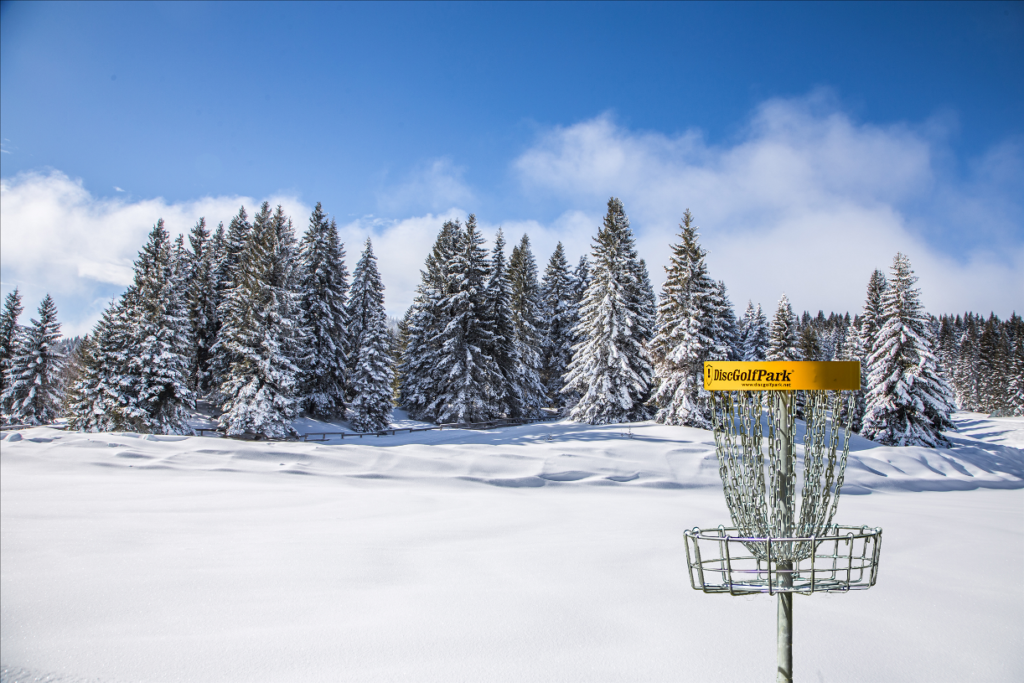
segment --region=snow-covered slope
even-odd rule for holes
[[[610,427],[545,423],[485,432],[449,430],[321,444],[240,442],[209,438],[66,433],[42,428],[6,434],[0,445],[0,654],[5,670],[0,680],[105,681],[728,681],[769,679],[774,669],[775,605],[770,597],[740,599],[700,594],[689,587],[681,531],[728,521],[709,432],[646,424]],[[837,521],[885,528],[879,585],[864,593],[795,599],[795,672],[804,681],[1016,681],[1024,678],[1024,588],[1015,576],[1024,552],[1024,499],[1020,437],[1024,421],[963,414],[955,449],[945,450],[882,448],[855,438],[845,490],[874,493],[843,498]]]
[[[145,436],[123,433],[88,434],[39,429],[4,433],[4,458],[26,458],[49,462],[55,467],[80,466],[298,474],[333,477],[380,478],[408,480],[458,479],[502,486],[525,487],[572,484],[670,488],[721,487],[712,433],[702,430],[660,425],[650,422],[610,426],[593,426],[561,421],[485,431],[453,430],[405,433],[392,436],[338,439],[325,443],[246,442],[209,437]],[[1024,487],[1024,451],[1014,446],[1024,433],[1024,418],[988,418],[974,414],[963,414],[964,434],[950,434],[956,445],[950,449],[881,447],[854,434],[843,491],[848,494],[887,489],[918,491]],[[295,425],[304,433],[325,430],[324,424],[305,420]],[[802,423],[797,422],[797,439],[802,440]],[[415,426],[405,419],[394,426]]]

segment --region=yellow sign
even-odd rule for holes
[[[833,361],[827,362],[795,361],[748,362],[736,361],[709,361],[704,363],[704,388],[710,391],[793,390],[860,390],[860,361]]]

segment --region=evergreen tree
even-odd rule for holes
[[[956,389],[955,394],[957,404],[961,410],[972,411],[981,410],[981,394],[979,378],[979,368],[978,333],[973,314],[965,319],[964,329],[959,344],[959,351],[956,368],[953,372],[953,382]]]
[[[213,387],[211,365],[213,357],[212,349],[219,326],[217,310],[217,262],[213,244],[204,218],[200,218],[190,233],[191,261],[187,289],[187,302],[193,351],[190,358],[189,386],[198,395],[206,395]]]
[[[869,279],[864,308],[862,313],[860,326],[861,344],[870,360],[883,313],[882,299],[887,285],[885,274],[880,270],[876,269]],[[864,365],[861,371],[870,374],[873,369],[868,365]]]
[[[146,433],[192,433],[187,423],[188,409],[194,407],[194,396],[188,387],[189,360],[191,356],[187,312],[180,298],[181,281],[164,223],[161,218],[154,227],[135,264],[133,308],[130,312],[130,355],[127,359],[126,378],[131,387],[131,400],[126,416],[130,430]]]
[[[486,290],[486,316],[493,324],[491,345],[487,351],[494,360],[502,378],[499,386],[500,396],[496,412],[512,417],[519,417],[524,414],[526,404],[521,377],[522,360],[518,343],[512,303],[513,295],[508,266],[504,253],[505,243],[503,231],[499,229],[491,258],[490,278]]]
[[[724,308],[719,285],[709,276],[705,260],[706,252],[699,244],[699,232],[688,209],[684,214],[678,243],[674,244],[658,308],[657,333],[649,346],[658,383],[652,402],[659,408],[654,419],[661,423],[710,429],[712,425],[711,395],[703,386],[703,365],[705,361],[728,360],[730,352],[723,330]]]
[[[983,411],[996,414],[1003,414],[1006,404],[1006,389],[1010,379],[1006,373],[1008,366],[1007,350],[1002,339],[1000,320],[992,313],[983,326],[978,342],[978,356],[977,360],[978,374],[978,392],[980,396],[980,406]]]
[[[643,259],[633,261],[636,265],[636,275],[637,287],[634,295],[637,314],[637,321],[635,325],[635,333],[645,346],[656,334],[657,320],[657,309],[658,301],[652,285],[646,264]],[[730,307],[726,317],[732,313]],[[735,323],[735,317],[733,313],[733,323]]]
[[[501,374],[494,360],[486,351],[493,345],[493,323],[486,318],[486,285],[489,278],[489,266],[487,254],[482,245],[484,241],[477,230],[475,216],[471,214],[463,230],[459,230],[457,248],[447,270],[447,283],[439,306],[445,325],[439,336],[436,371],[438,391],[428,409],[440,423],[485,421],[496,416],[501,395]]]
[[[752,302],[748,302],[748,308],[744,318],[742,342],[742,361],[761,361],[765,360],[769,343],[769,335],[768,322],[759,303],[755,311]]]
[[[573,340],[572,327],[575,323],[574,306],[574,282],[562,244],[559,242],[547,265],[541,287],[541,294],[545,319],[547,323],[542,352],[543,359],[542,370],[542,380],[545,385],[549,404],[561,409],[568,407],[568,397],[561,393],[564,383],[563,376],[566,372],[571,361]]]
[[[310,218],[309,225],[299,246],[300,277],[299,326],[304,331],[307,342],[298,365],[301,369],[298,394],[301,398],[301,409],[321,419],[345,416],[346,375],[358,362],[358,355],[349,358],[346,350],[353,344],[348,339],[349,335],[362,336],[364,320],[360,318],[350,327],[353,306],[364,312],[369,305],[361,296],[373,294],[361,292],[346,303],[349,288],[344,246],[338,238],[336,223],[328,220],[318,201]],[[354,346],[358,350],[358,340]]]
[[[69,413],[69,429],[81,431],[133,431],[136,418],[135,381],[129,370],[129,364],[135,350],[132,337],[133,321],[132,312],[137,298],[134,286],[130,286],[124,294],[107,308],[80,352],[81,371],[79,380],[72,386],[67,402]]]
[[[216,252],[217,257],[217,317],[220,325],[217,337],[211,350],[211,382],[218,392],[221,385],[226,381],[231,365],[241,359],[233,356],[227,347],[220,328],[228,313],[227,308],[231,290],[237,286],[243,252],[250,237],[253,225],[248,221],[248,215],[243,205],[230,222],[226,232],[221,232],[219,248]],[[224,396],[216,396],[217,403],[223,403]]]
[[[571,420],[593,424],[618,423],[646,419],[649,412],[644,404],[649,395],[654,372],[647,360],[643,342],[636,329],[641,314],[637,293],[639,289],[637,259],[632,232],[620,201],[613,197],[608,201],[608,212],[594,242],[592,281],[586,291],[576,331],[584,339],[573,347],[574,354],[566,379],[565,392],[578,391],[581,397],[570,413]]]
[[[850,422],[850,429],[854,432],[859,433],[862,427],[866,404],[867,383],[868,375],[866,371],[868,354],[861,344],[862,336],[854,324],[847,337],[848,341],[843,350],[843,354],[840,358],[845,361],[860,361],[860,390],[855,393],[852,409],[852,415],[847,416],[847,409],[844,403],[841,418],[844,420],[848,418]]]
[[[17,321],[23,309],[19,290],[16,288],[6,296],[3,312],[0,316],[0,396],[6,388],[5,372],[9,367],[14,354],[19,331]]]
[[[591,283],[590,264],[585,254],[579,260],[573,274],[573,302],[570,312],[570,330],[573,347],[585,341],[585,336],[580,325],[580,312],[587,289]],[[568,365],[562,376],[562,388],[561,392],[564,397],[564,403],[562,414],[568,414],[569,410],[577,404],[581,395],[578,390],[566,387]]]
[[[540,409],[545,403],[545,390],[540,378],[542,366],[541,349],[544,337],[541,296],[536,262],[531,250],[528,236],[524,234],[519,245],[513,248],[509,266],[509,278],[511,286],[511,308],[517,349],[520,360],[516,379],[522,399],[521,416],[533,417],[539,414]]]
[[[392,356],[392,340],[388,330],[384,302],[384,287],[378,271],[371,241],[367,238],[364,251],[354,273],[349,310],[349,317],[354,329],[359,329],[359,336],[352,339],[352,348],[357,360],[353,370],[351,380],[353,395],[351,418],[353,428],[358,431],[377,431],[389,426],[392,410],[392,383],[393,379]]]
[[[770,328],[768,348],[765,355],[765,361],[787,361],[802,360],[798,342],[796,318],[793,313],[792,308],[787,296],[783,294],[780,300]]]
[[[279,242],[287,233],[278,214],[271,215],[268,203],[264,202],[254,221],[234,277],[235,285],[227,295],[221,329],[223,347],[233,360],[221,389],[227,400],[219,422],[229,435],[249,434],[256,437],[281,438],[294,433],[290,423],[296,414],[295,388],[298,369],[289,354],[293,333],[291,320],[292,294],[283,284],[288,278],[288,264],[280,262],[288,250]]]
[[[742,359],[741,333],[739,324],[724,281],[717,281],[717,304],[716,313],[718,321],[717,325],[720,335],[717,341],[719,346],[727,355],[728,360],[738,361]]]
[[[1008,364],[1008,371],[1009,379],[1007,387],[1007,396],[1008,412],[1015,416],[1024,416],[1024,321],[1014,312],[1007,324],[1010,329],[1010,350]]]
[[[457,221],[448,221],[443,224],[431,252],[427,257],[413,304],[406,315],[406,347],[400,371],[402,382],[400,390],[400,403],[414,419],[434,421],[436,417],[431,408],[440,390],[440,384],[435,371],[439,358],[442,333],[448,322],[442,304],[449,293],[452,281],[449,275],[449,266],[454,259],[461,243],[461,224]]]
[[[807,325],[800,331],[798,344],[800,357],[806,361],[818,361],[823,360],[823,354],[817,330],[811,325]]]
[[[64,358],[57,348],[60,337],[60,323],[56,320],[57,310],[52,299],[48,293],[42,301],[38,310],[38,319],[32,319],[30,327],[18,337],[15,349],[6,372],[5,389],[0,400],[11,422],[15,424],[44,425],[52,423],[58,416],[58,410],[62,401],[62,388],[59,381]]]
[[[919,445],[934,447],[949,445],[941,431],[955,428],[949,417],[952,410],[952,395],[938,370],[928,327],[928,320],[919,301],[920,290],[913,286],[917,279],[905,254],[897,253],[892,268],[892,274],[882,299],[883,306],[879,329],[869,362],[871,369],[866,413],[861,433],[868,438],[887,445]]]

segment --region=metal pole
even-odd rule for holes
[[[792,537],[792,524],[795,513],[794,505],[793,474],[793,441],[791,411],[794,395],[791,391],[780,392],[782,415],[778,416],[780,444],[780,469],[778,503],[783,522],[781,526],[786,537]],[[777,595],[778,611],[777,658],[777,683],[793,683],[792,653],[792,604],[793,594],[785,590],[792,587],[793,577],[789,572],[792,568],[792,562],[779,562],[777,566],[781,590]]]

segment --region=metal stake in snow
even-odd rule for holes
[[[778,595],[777,682],[791,683],[793,679],[792,640],[793,595],[866,589],[876,583],[882,533],[880,528],[842,526],[833,523],[846,467],[855,389],[860,389],[860,370],[858,362],[705,362],[705,388],[713,393],[716,448],[726,500],[733,526],[685,531],[688,567],[692,588],[710,593]],[[797,390],[804,391],[806,428],[803,440],[803,478],[798,490],[794,452]]]

